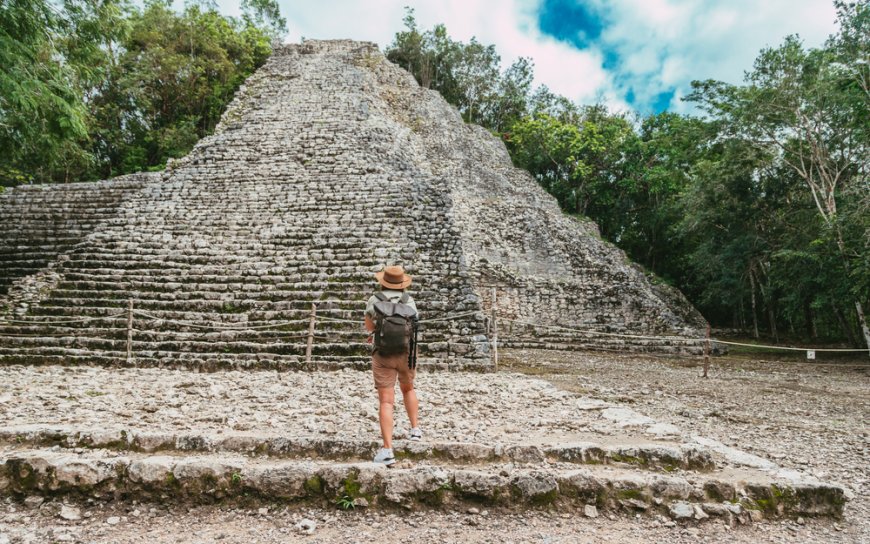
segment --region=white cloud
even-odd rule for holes
[[[778,45],[789,34],[800,34],[808,46],[819,46],[834,29],[835,12],[831,0],[709,0],[702,2],[691,0],[630,0],[619,2],[596,1],[600,11],[606,14],[606,24],[597,46],[619,53],[621,61],[611,72],[618,88],[625,93],[630,87],[636,96],[638,105],[651,107],[653,98],[660,93],[673,89],[680,95],[687,94],[691,80],[718,79],[733,83],[741,82],[745,71],[750,69],[761,48]]]
[[[475,37],[484,44],[495,43],[505,67],[521,56],[530,57],[535,61],[536,85],[545,84],[552,90],[581,102],[591,102],[610,85],[608,76],[602,66],[602,55],[596,50],[582,51],[539,32],[535,17],[537,2],[517,0],[444,0],[436,3],[417,0],[368,0],[364,2],[349,0],[336,0],[329,2],[280,2],[283,13],[288,20],[289,31],[287,39],[296,43],[303,37],[311,39],[347,38],[376,42],[383,48],[392,41],[395,33],[403,28],[404,5],[414,7],[418,25],[423,29],[429,29],[439,23],[444,23],[453,39],[467,41]]]
[[[425,30],[443,22],[454,39],[468,41],[473,35],[484,44],[494,43],[506,66],[520,56],[531,57],[535,63],[536,82],[579,102],[587,103],[603,98],[612,108],[625,108],[627,90],[633,89],[636,104],[648,111],[655,96],[676,88],[672,109],[687,111],[676,99],[688,92],[691,79],[719,79],[738,84],[762,47],[779,44],[787,34],[799,33],[810,46],[819,46],[834,29],[834,11],[831,0],[605,0],[587,0],[583,2],[607,15],[601,37],[588,48],[582,50],[540,32],[536,17],[543,0],[443,0],[436,2],[420,0],[324,0],[319,2],[278,0],[289,25],[289,42],[304,38],[346,38],[373,41],[385,48],[401,28],[405,4],[415,8],[418,25]],[[218,0],[223,12],[237,15],[238,2]],[[617,53],[621,62],[604,68],[605,53]]]

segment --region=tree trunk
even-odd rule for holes
[[[859,325],[863,334],[865,344],[868,349],[868,354],[870,354],[870,329],[868,326],[860,299],[854,302],[858,317]],[[835,224],[837,239],[837,244],[844,262],[844,269],[848,277],[851,268],[846,254],[845,244],[839,224]]]
[[[777,328],[774,308],[772,304],[770,304],[768,311],[769,322],[770,326],[771,333],[776,343],[779,343],[778,332]]]
[[[832,305],[833,311],[841,328],[847,337],[851,346],[858,347],[861,345],[856,337],[843,312],[840,308],[833,304]]]
[[[753,328],[754,338],[757,339],[759,338],[757,315],[756,294],[755,293],[756,289],[756,285],[753,272],[750,270],[751,296],[751,306],[752,312]]]
[[[813,339],[817,338],[817,332],[814,321],[812,311],[811,305],[809,300],[805,300],[803,305],[805,325],[806,329],[806,334]]]
[[[870,349],[870,329],[868,327],[861,303],[860,301],[855,301],[855,305],[858,316],[860,326],[863,333],[864,339],[869,351]]]

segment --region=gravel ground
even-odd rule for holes
[[[517,512],[494,510],[470,513],[463,507],[418,512],[364,511],[343,512],[330,508],[275,507],[266,511],[255,508],[165,506],[149,504],[73,504],[83,519],[69,522],[60,517],[61,504],[52,501],[35,508],[9,502],[0,510],[0,542],[188,543],[223,542],[370,542],[376,540],[450,542],[766,542],[870,542],[868,436],[868,371],[863,370],[746,361],[714,363],[710,380],[699,379],[697,367],[684,361],[593,354],[517,351],[504,354],[505,370],[526,372],[551,382],[561,390],[631,405],[638,412],[774,460],[782,466],[797,468],[845,485],[855,496],[847,506],[844,520],[805,520],[767,521],[731,529],[718,521],[669,527],[665,518],[620,516],[591,519],[556,512],[538,511]],[[419,387],[431,410],[440,407],[433,399],[452,396],[464,401],[440,405],[456,423],[443,431],[456,433],[456,438],[484,439],[489,431],[469,418],[464,429],[458,421],[477,412],[484,419],[511,412],[497,406],[519,392],[508,389],[492,400],[492,409],[471,390],[456,390],[435,394],[436,388],[452,383],[447,376],[421,376]],[[275,375],[268,373],[228,373],[246,393],[226,400],[226,408],[236,414],[234,422],[244,424],[258,420],[250,405],[237,406],[238,399],[254,396]],[[2,389],[3,420],[20,422],[25,412],[12,397],[15,386]],[[176,426],[206,407],[191,407],[186,417],[181,411],[188,399],[173,408],[183,414],[176,420],[160,418],[142,423],[145,427],[169,421]],[[559,391],[542,384],[535,398],[515,401],[525,405],[558,398]],[[52,406],[58,420],[84,413],[72,405]],[[209,376],[164,370],[159,373],[178,377],[179,385]],[[540,410],[541,431],[552,432],[543,416],[559,413],[550,405]],[[70,387],[93,387],[95,383],[79,384],[94,369],[79,369],[79,380],[71,380]],[[305,518],[317,523],[310,536],[295,526]],[[341,373],[307,376],[316,383],[325,378],[341,379]],[[359,386],[363,400],[372,394],[367,383]],[[61,401],[44,398],[28,403],[32,411],[40,403]],[[357,420],[368,410],[368,399],[355,412]],[[152,398],[157,410],[164,410],[163,398]],[[138,384],[126,382],[115,385],[136,390]],[[491,387],[502,375],[485,377]],[[84,393],[87,400],[108,396]],[[324,393],[320,398],[336,399],[335,393]],[[128,406],[133,418],[141,410]],[[198,429],[209,421],[196,422]],[[526,410],[516,417],[529,417]],[[363,424],[372,429],[373,420]]]
[[[289,435],[372,440],[379,437],[377,396],[368,372],[345,370],[334,372],[302,372],[238,371],[207,373],[161,369],[134,369],[114,370],[86,367],[15,367],[0,367],[0,426],[52,423],[80,429],[133,429],[171,431],[195,430],[202,433],[247,432],[263,435]],[[643,428],[625,430],[596,410],[577,410],[578,396],[542,380],[517,374],[493,373],[420,372],[416,381],[420,402],[421,421],[429,440],[446,442],[509,443],[543,444],[575,438],[642,437]],[[396,438],[404,438],[409,426],[397,392]]]
[[[662,520],[645,517],[585,518],[579,515],[533,511],[522,513],[483,510],[474,514],[465,509],[403,513],[389,512],[340,511],[333,509],[282,509],[266,511],[207,507],[188,510],[156,508],[152,513],[147,505],[131,505],[122,509],[79,506],[83,516],[91,514],[80,521],[62,521],[54,508],[43,507],[38,512],[24,511],[18,506],[5,508],[0,520],[0,530],[11,536],[11,542],[62,542],[151,544],[262,543],[275,544],[293,542],[320,543],[354,543],[387,542],[416,544],[421,542],[442,543],[555,543],[714,542],[748,544],[762,542],[862,542],[844,525],[810,520],[801,525],[796,522],[766,522],[729,529],[725,524],[709,522],[696,526],[665,527]],[[305,519],[316,523],[310,536],[296,526]]]

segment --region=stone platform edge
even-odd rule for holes
[[[46,450],[8,452],[0,458],[0,494],[21,499],[29,495],[64,496],[102,500],[176,500],[207,504],[226,500],[257,503],[310,501],[336,505],[363,498],[367,506],[417,508],[445,506],[454,503],[472,503],[502,507],[549,507],[569,511],[594,506],[598,509],[639,513],[663,513],[677,519],[704,519],[720,515],[731,522],[766,517],[807,516],[841,517],[846,500],[843,489],[835,485],[802,483],[791,484],[763,479],[733,483],[711,478],[689,479],[671,475],[645,474],[599,466],[563,471],[518,469],[514,466],[492,467],[490,471],[425,465],[407,468],[388,468],[370,463],[272,462],[213,456],[180,457],[172,456],[142,456],[88,457],[69,452]]]

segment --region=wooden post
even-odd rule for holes
[[[127,323],[127,336],[126,355],[126,359],[128,364],[132,362],[132,347],[133,325],[133,300],[129,298],[128,302]]]
[[[310,320],[305,358],[306,358],[306,364],[310,364],[311,360],[315,328],[316,316],[316,304],[312,303],[311,308]]]
[[[710,340],[711,330],[709,323],[708,322],[706,329],[706,334],[704,348],[704,362],[703,373],[702,377],[708,378],[709,362],[710,358],[711,344]]]
[[[498,338],[497,315],[497,292],[496,287],[493,287],[491,293],[491,307],[492,347],[491,345],[492,353],[492,358],[494,366],[494,370],[498,370],[498,350],[497,346]]]

